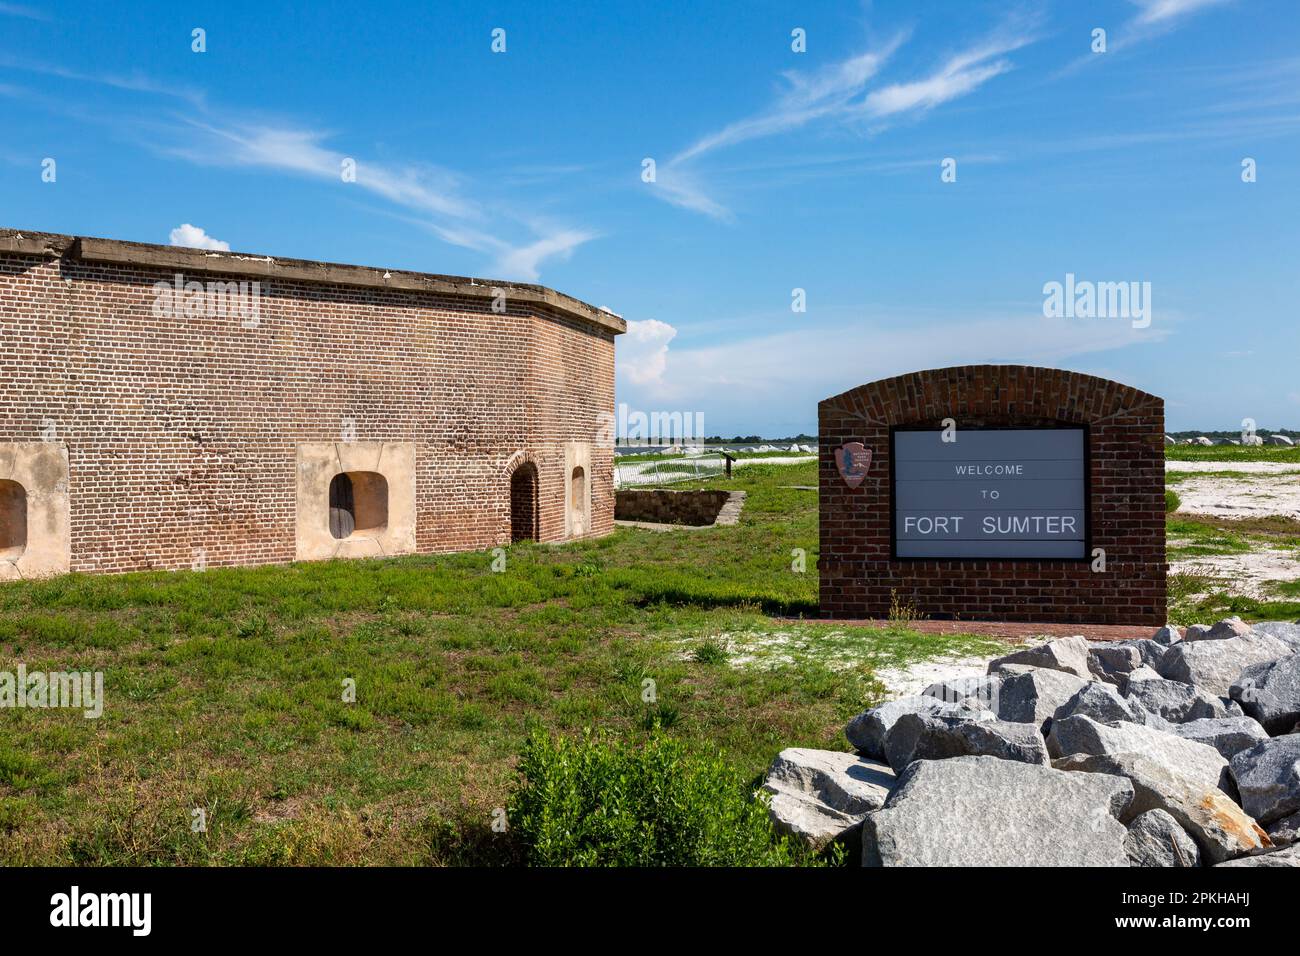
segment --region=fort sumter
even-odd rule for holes
[[[986,515],[976,523],[974,533],[988,536],[1025,535],[1072,535],[1080,532],[1077,519],[1072,515],[1032,515],[1014,516]],[[967,520],[966,515],[907,516],[903,520],[903,534],[935,535],[951,534],[959,537],[963,532],[963,522]]]

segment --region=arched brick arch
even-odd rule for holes
[[[1118,382],[1061,369],[986,365],[932,369],[870,382],[819,403],[820,604],[827,617],[885,617],[895,599],[932,618],[1162,625],[1166,618],[1166,576],[1164,494],[1164,400]],[[946,417],[963,427],[1043,427],[1065,424],[1087,427],[1089,546],[1105,550],[1106,571],[1094,571],[1090,560],[894,560],[891,542],[891,429],[900,426],[939,428]],[[839,475],[834,452],[847,442],[860,442],[873,453],[865,481],[851,488]]]
[[[541,540],[541,504],[540,469],[536,458],[530,450],[520,450],[513,454],[507,461],[504,471],[504,484],[506,499],[509,503],[506,514],[505,540],[512,542],[522,540]]]

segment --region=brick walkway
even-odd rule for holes
[[[918,620],[908,623],[907,628],[923,633],[940,634],[973,634],[1004,638],[1010,641],[1019,641],[1027,638],[1042,637],[1050,638],[1079,635],[1095,641],[1114,641],[1152,637],[1156,629],[1148,626],[1101,625],[1006,622]],[[881,629],[890,625],[891,621],[879,619],[835,619],[827,622],[843,626],[866,627]]]

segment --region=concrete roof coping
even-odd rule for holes
[[[390,270],[360,266],[96,238],[0,228],[0,253],[4,252],[202,272],[249,276],[256,278],[418,291],[487,299],[492,299],[498,289],[515,300],[547,306],[566,316],[617,334],[626,332],[626,322],[621,316],[541,285],[465,277]]]

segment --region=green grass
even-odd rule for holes
[[[816,484],[816,464],[754,465],[707,486],[744,489],[750,495],[738,526],[666,533],[621,528],[606,539],[564,546],[522,545],[509,549],[505,572],[493,573],[490,553],[118,576],[72,576],[0,586],[0,670],[91,670],[105,673],[105,710],[97,721],[66,711],[0,710],[0,864],[441,864],[463,859],[466,840],[492,844],[491,815],[508,801],[517,757],[531,729],[576,736],[588,728],[636,743],[657,728],[700,754],[721,754],[742,779],[753,779],[787,745],[844,749],[843,723],[882,693],[873,669],[994,644],[970,637],[922,636],[902,625],[879,632],[800,619],[816,613],[816,495],[780,486]],[[781,654],[746,664],[727,648],[783,646]],[[806,574],[791,571],[794,549],[806,551]],[[190,829],[196,808],[206,812],[206,833]],[[356,681],[356,703],[343,701],[344,680]]]
[[[1276,462],[1293,463],[1300,467],[1300,447],[1276,446],[1234,446],[1230,445],[1216,446],[1178,446],[1166,446],[1165,452],[1167,460],[1184,461],[1240,462]]]

